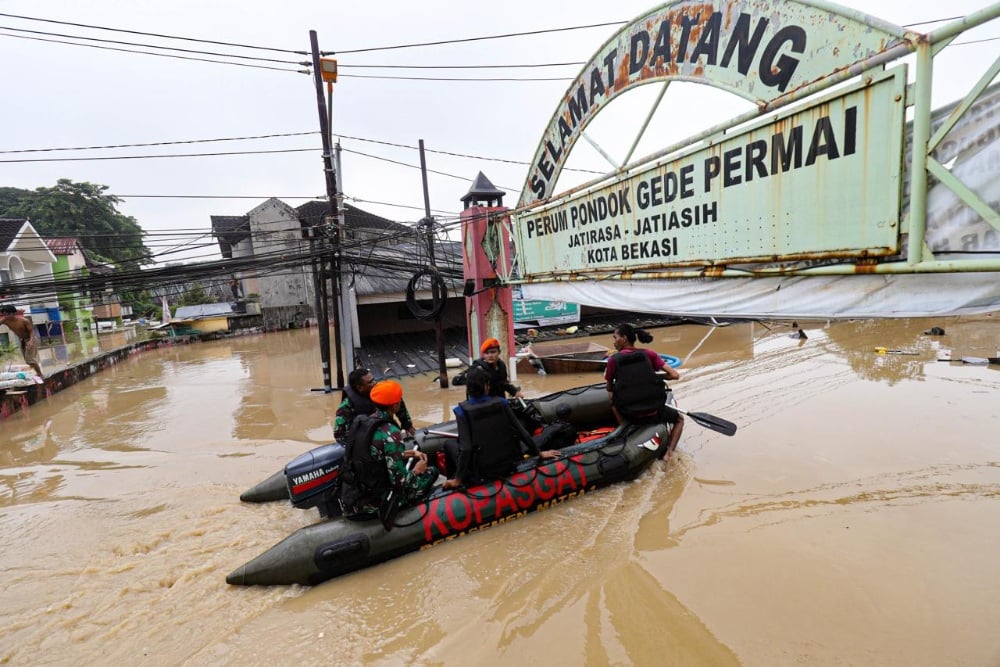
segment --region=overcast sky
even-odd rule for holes
[[[0,185],[31,189],[55,184],[59,177],[102,184],[126,201],[118,207],[151,234],[147,244],[158,254],[187,242],[183,251],[161,256],[161,262],[220,257],[210,235],[210,215],[242,215],[272,195],[295,206],[325,193],[313,78],[296,72],[305,55],[174,40],[53,23],[59,21],[307,53],[310,30],[317,30],[322,51],[337,51],[342,75],[333,95],[333,130],[342,137],[344,191],[353,205],[398,221],[413,222],[424,216],[420,171],[387,160],[419,166],[418,151],[377,142],[414,147],[424,139],[429,175],[430,205],[441,220],[456,216],[475,173],[481,170],[499,187],[510,190],[504,203],[514,207],[540,136],[570,80],[620,25],[455,44],[353,52],[362,49],[626,21],[658,6],[645,0],[554,2],[515,0],[494,3],[423,0],[416,2],[264,2],[257,0],[0,0],[0,13],[49,21],[0,16],[0,63],[5,94],[0,109]],[[672,86],[665,105],[634,155],[642,155],[749,108],[744,100],[703,86]],[[1000,22],[996,21],[958,40],[995,39],[948,49],[935,70],[935,106],[963,95],[1000,51]],[[939,25],[924,22],[957,17],[988,6],[986,0],[849,1],[842,4],[923,32]],[[599,115],[588,131],[616,159],[624,156],[656,90],[649,85],[623,96]],[[84,151],[10,153],[21,150],[175,142],[296,133],[316,133],[263,139]],[[307,149],[301,151],[226,156],[12,163],[3,160],[162,155]],[[148,45],[167,45],[196,51],[240,54],[248,67],[130,53],[120,49],[234,62],[234,58],[151,49]],[[371,69],[361,65],[535,65],[577,62],[573,65],[509,69]],[[585,142],[577,144],[567,166],[606,171],[608,163]],[[405,80],[376,77],[556,79],[541,81],[473,81]],[[41,40],[72,41],[60,34],[134,43],[87,42],[102,49]],[[566,171],[559,189],[587,176]],[[247,198],[197,199],[196,194]],[[478,158],[455,157],[432,151],[468,154]]]

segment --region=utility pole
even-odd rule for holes
[[[340,311],[339,328],[348,366],[353,369],[356,362],[356,348],[360,347],[360,336],[357,321],[357,311],[356,302],[351,293],[351,275],[344,273],[341,265],[340,278]],[[343,231],[345,227],[345,212],[343,204],[343,188],[342,181],[343,171],[341,161],[341,147],[338,140],[334,145],[334,162],[338,195],[338,233],[342,245],[344,240]],[[331,142],[333,141],[331,129]]]
[[[327,114],[323,89],[323,73],[316,31],[310,30],[310,37],[313,71],[323,149],[323,161],[327,195],[330,207],[328,216],[323,227],[330,232],[330,270],[332,297],[334,308],[333,323],[334,327],[337,376],[337,389],[342,389],[344,385],[344,377],[340,341],[338,284],[340,272],[340,243],[339,230],[336,223],[338,211],[336,178],[333,167],[330,134],[330,126]],[[334,390],[331,386],[328,306],[326,288],[327,272],[321,271],[322,319],[320,323],[320,340],[324,379],[324,391],[328,393]],[[326,261],[321,259],[320,266],[326,266]]]
[[[425,209],[425,217],[421,222],[427,236],[428,252],[430,264],[434,267],[435,261],[433,234],[434,221],[431,214],[424,147],[424,143],[421,138],[418,143]],[[446,360],[444,356],[444,342],[443,321],[444,307],[435,319],[436,351],[439,362],[439,383],[441,388],[448,388],[449,384],[447,373]],[[432,281],[432,297],[436,302],[438,298],[446,301],[448,297],[446,286],[443,294],[439,294],[439,287],[436,281]]]

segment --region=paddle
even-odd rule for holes
[[[392,530],[394,526],[394,519],[399,510],[398,504],[396,501],[397,494],[401,489],[401,485],[397,484],[390,492],[381,508],[379,512],[379,518],[384,528],[387,532]],[[411,471],[419,457],[413,456],[407,461],[406,468],[407,471]],[[415,442],[412,448],[415,452],[419,450],[419,445]]]
[[[668,407],[682,414],[690,417],[697,423],[702,426],[723,434],[727,436],[733,436],[737,430],[737,426],[732,422],[704,412],[690,412],[673,405],[669,405]]]

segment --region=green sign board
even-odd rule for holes
[[[514,309],[514,321],[520,323],[533,322],[540,326],[580,322],[580,308],[579,304],[560,301],[532,300],[515,299],[513,303]]]
[[[820,257],[889,256],[897,251],[906,73],[903,67],[874,76],[805,106],[789,110],[738,131],[724,133],[677,156],[669,156],[616,182],[516,215],[513,227],[524,278],[597,272],[619,273],[695,263],[747,262]]]

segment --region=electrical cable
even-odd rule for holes
[[[309,52],[243,44],[185,37],[115,28],[41,18],[5,13],[0,13],[0,16],[20,19],[95,29],[169,39],[173,39],[218,45],[260,50],[264,50],[301,55],[308,55]]]
[[[18,35],[7,33],[0,33],[1,36],[34,41],[38,41],[98,49],[176,59],[229,65],[250,68],[263,69],[304,74],[311,74],[311,70],[295,70],[270,66],[244,63],[238,63],[186,56],[156,53],[88,44],[82,44],[68,41]]]
[[[138,43],[59,33],[54,33],[0,25],[0,29],[32,34],[105,43],[156,49],[176,51],[184,53],[234,58],[291,65],[302,65],[298,62],[253,56],[196,50],[177,47]]]
[[[322,151],[321,147],[314,148],[282,149],[247,151],[234,151],[207,153],[144,155],[116,156],[70,157],[46,158],[28,158],[0,159],[0,163],[29,163],[52,162],[99,161],[145,159],[170,158],[209,157],[244,155],[255,155]]]
[[[95,150],[159,146],[236,141],[265,139],[312,135],[321,133],[317,131],[272,134],[247,136],[189,140],[182,140],[125,144],[92,146],[44,148],[9,150],[0,150],[0,154],[64,151]]]
[[[524,36],[528,36],[586,29],[626,24],[626,21],[609,22],[551,29],[543,29],[530,31],[444,40],[428,42],[403,44],[388,46],[341,50],[328,52],[323,52],[323,55],[338,55],[400,49],[409,48],[473,42]]]
[[[338,63],[338,69],[374,68],[379,69],[508,69],[531,68],[566,66],[582,66],[586,64],[584,61],[573,61],[569,62],[528,64],[492,65],[390,65],[368,64],[350,64]]]

